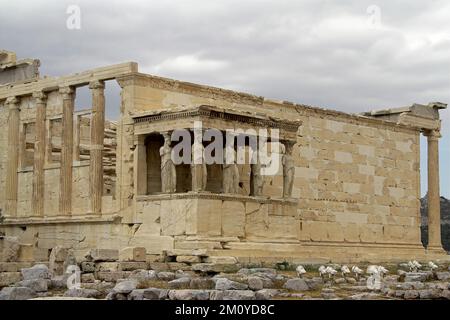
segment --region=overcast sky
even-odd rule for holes
[[[349,112],[356,112],[435,101],[450,102],[450,1],[438,0],[365,1],[357,0],[326,1],[322,0],[296,1],[279,0],[269,1],[221,0],[187,1],[132,1],[40,1],[0,0],[0,42],[2,48],[17,52],[18,58],[40,58],[42,75],[60,75],[124,61],[137,61],[140,71],[183,80],[233,89],[267,97],[324,107]],[[450,196],[450,170],[446,167],[450,160],[450,111],[442,112],[444,137],[441,141],[441,183],[443,196]],[[80,29],[67,29],[67,7],[77,5],[81,12]],[[425,173],[422,188],[426,191]],[[422,168],[426,170],[426,162],[422,160]],[[422,151],[425,160],[425,147]]]

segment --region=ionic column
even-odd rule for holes
[[[441,239],[441,224],[440,201],[439,164],[439,150],[438,143],[441,136],[439,131],[433,130],[425,133],[428,143],[428,245],[427,249],[438,250],[443,250]]]
[[[8,154],[6,182],[5,194],[6,206],[6,216],[13,217],[17,215],[17,205],[18,183],[18,170],[19,138],[20,111],[19,106],[19,100],[15,97],[10,97],[6,100],[6,104],[9,108],[8,131]]]
[[[101,214],[103,190],[103,159],[105,120],[105,108],[104,85],[104,81],[95,81],[90,83],[89,88],[91,89],[92,97],[92,113],[90,131],[90,184],[91,206],[91,212],[95,214]]]
[[[145,136],[141,135],[137,135],[135,140],[134,161],[134,170],[135,192],[136,195],[147,195],[147,152],[145,142]]]
[[[72,176],[73,154],[73,117],[75,93],[71,87],[61,87],[59,90],[63,103],[62,107],[63,111],[62,120],[62,135],[61,158],[60,181],[60,196],[59,201],[60,213],[63,215],[70,215],[72,210],[71,206],[72,202]]]
[[[36,112],[35,132],[34,153],[33,174],[32,211],[34,216],[43,216],[44,212],[44,166],[45,162],[46,136],[46,95],[42,92],[36,92],[32,94],[35,100]]]

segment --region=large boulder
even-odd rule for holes
[[[21,281],[16,284],[17,287],[25,287],[29,288],[35,292],[47,292],[48,290],[48,286],[49,280],[47,279],[38,278],[38,279],[25,280]]]
[[[307,283],[304,279],[298,278],[292,278],[294,279],[290,279],[284,284],[284,288],[293,291],[306,291],[310,290],[310,289]]]
[[[250,277],[249,277],[247,281],[248,281],[248,285],[249,289],[256,291],[263,289],[264,285],[264,283],[262,279],[258,277],[252,276]]]
[[[37,297],[37,295],[34,291],[29,288],[25,287],[4,287],[0,292],[0,300],[26,300],[31,299]]]
[[[234,281],[232,281],[226,278],[218,278],[214,281],[216,282],[215,287],[216,290],[244,290],[248,289],[248,285],[246,284]]]
[[[164,289],[154,288],[148,288],[146,289],[137,289],[132,291],[128,296],[128,300],[162,300],[166,299],[168,294],[168,290]]]
[[[162,300],[166,299],[168,295],[168,291],[167,289],[153,288],[147,288],[146,290],[145,288],[143,293],[144,299],[151,300]]]
[[[191,279],[187,277],[183,277],[185,278],[179,278],[168,282],[168,287],[171,289],[185,289],[189,288],[191,280]]]
[[[190,288],[193,289],[211,289],[215,288],[215,283],[212,279],[208,278],[192,278],[190,282]]]
[[[113,289],[112,290],[113,292],[123,294],[127,294],[136,289],[139,282],[133,279],[131,280],[127,280],[117,283]]]
[[[168,296],[170,300],[208,300],[209,298],[209,292],[205,290],[191,290],[188,289],[184,290],[171,290],[168,292]]]
[[[30,268],[25,268],[21,269],[23,280],[44,279],[50,279],[51,275],[47,266],[43,264],[37,264]]]
[[[64,297],[68,297],[85,298],[100,298],[103,294],[97,290],[93,289],[79,288],[73,288],[68,290],[64,293]]]
[[[280,292],[276,289],[262,289],[258,291],[255,293],[256,300],[269,300],[277,295]]]

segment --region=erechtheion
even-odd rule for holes
[[[60,244],[81,251],[94,248],[146,247],[147,253],[158,254],[166,250],[189,249],[206,249],[210,254],[232,256],[244,259],[312,260],[319,258],[333,260],[400,260],[412,257],[421,258],[446,259],[440,237],[439,181],[438,143],[441,123],[438,112],[447,106],[438,102],[357,114],[350,114],[282,101],[276,101],[248,94],[139,73],[137,63],[130,62],[99,68],[61,77],[40,77],[38,60],[29,59],[18,61],[13,52],[1,51],[0,56],[0,122],[4,132],[0,137],[0,205],[2,217],[0,231],[7,236],[17,236],[21,243],[48,250]],[[201,134],[213,128],[216,134],[225,135],[228,129],[238,130],[233,139],[239,139],[239,131],[268,133],[269,154],[278,152],[280,161],[274,174],[260,175],[261,163],[175,163],[170,157],[175,144],[172,133],[180,128],[194,132],[195,124],[202,123]],[[420,233],[420,170],[428,170],[429,224],[429,242],[426,248],[422,245]],[[121,87],[120,105],[105,105],[105,81],[116,81]],[[74,109],[77,89],[88,85],[93,104],[81,112]],[[428,168],[420,168],[420,134],[428,138]],[[201,158],[214,138],[191,141]],[[116,108],[120,116],[115,122],[105,119],[105,108]],[[251,136],[244,140],[246,152],[250,150]],[[235,147],[223,143],[223,150]],[[271,149],[277,141],[282,148]]]

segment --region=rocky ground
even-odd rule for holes
[[[35,264],[20,262],[0,262],[0,300],[85,298],[117,300],[245,300],[296,299],[302,300],[313,299],[450,299],[450,272],[448,264],[440,264],[438,270],[430,271],[425,267],[416,272],[409,272],[406,265],[383,264],[390,272],[382,278],[380,287],[369,289],[367,282],[367,273],[358,277],[353,274],[342,276],[339,272],[333,277],[326,276],[320,277],[317,270],[319,266],[305,265],[306,273],[299,277],[295,271],[295,265],[283,264],[276,264],[269,266],[242,266],[234,257],[202,257],[202,252],[194,252],[190,255],[165,256],[151,261],[137,248],[127,248],[130,254],[123,256],[112,250],[93,250],[84,261],[77,262],[67,249],[53,248],[49,263]],[[67,274],[62,270],[79,270],[79,273]],[[366,270],[367,264],[358,264],[361,269]],[[68,289],[67,282],[76,286]],[[330,265],[338,271],[340,266]]]

